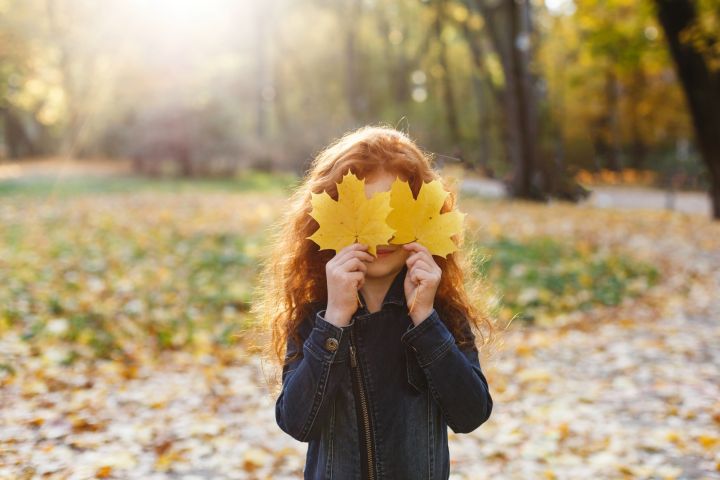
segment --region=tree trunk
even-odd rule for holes
[[[77,151],[84,120],[80,110],[80,97],[77,86],[76,77],[73,73],[73,60],[72,50],[68,45],[68,36],[65,26],[61,25],[58,19],[57,10],[57,0],[46,0],[46,11],[51,32],[58,49],[58,57],[59,69],[62,75],[62,84],[67,106],[67,121],[64,131],[60,149],[62,154],[70,158],[75,157]]]
[[[536,108],[533,103],[537,101],[529,69],[530,38],[528,28],[528,11],[530,6],[526,1],[504,0],[491,4],[485,0],[475,0],[468,5],[483,15],[491,43],[501,62],[505,79],[505,86],[497,93],[502,102],[502,117],[504,122],[503,137],[506,155],[513,170],[507,186],[512,196],[536,200],[545,200],[547,191],[546,182],[539,180],[543,173],[539,167]]]
[[[490,153],[491,103],[483,82],[479,75],[473,73],[472,80],[478,114],[478,139],[479,141],[478,162],[475,166],[480,168],[486,176],[492,178],[494,173],[490,164]]]
[[[714,220],[720,220],[720,181],[719,183],[716,178],[714,181],[711,181],[711,187],[710,194],[713,216]]]
[[[269,25],[271,17],[271,4],[266,2],[258,4],[256,12],[255,38],[256,42],[255,49],[255,59],[256,63],[255,68],[256,83],[255,87],[256,105],[256,138],[261,142],[267,140],[268,128],[268,109],[271,104],[267,96],[272,94],[272,87],[271,82],[272,76],[271,67],[272,63],[269,60]]]
[[[631,164],[634,169],[641,170],[645,168],[648,148],[644,138],[642,129],[643,121],[640,114],[639,107],[644,90],[647,86],[645,75],[641,65],[639,65],[634,72],[632,86],[630,93],[632,105],[631,106],[630,117],[632,137],[632,155]]]
[[[384,55],[386,64],[385,71],[388,76],[388,84],[393,101],[397,105],[404,105],[410,98],[410,89],[409,78],[412,68],[411,63],[408,58],[402,45],[407,37],[407,26],[404,22],[402,25],[403,29],[401,39],[399,43],[391,41],[393,33],[392,25],[394,24],[388,13],[387,8],[383,9],[379,8],[375,16],[377,20],[377,27],[384,44]]]
[[[515,111],[515,116],[518,127],[522,144],[522,153],[519,164],[521,168],[516,171],[513,180],[513,185],[518,197],[536,199],[544,196],[538,189],[539,185],[534,185],[536,173],[539,169],[537,141],[537,120],[536,97],[528,67],[530,59],[528,53],[530,49],[529,29],[526,20],[530,6],[527,0],[518,1],[510,0],[506,3],[509,10],[511,28],[510,32],[512,72],[509,76],[512,80],[509,84],[511,95],[514,99],[512,107]]]
[[[680,35],[683,30],[697,20],[697,12],[693,3],[687,0],[655,0],[659,20],[665,33],[688,104],[692,119],[697,142],[702,158],[708,169],[710,182],[710,193],[714,219],[720,220],[720,134],[720,70],[710,70],[701,53],[691,45],[681,42]]]
[[[439,55],[438,60],[443,72],[441,81],[443,88],[443,98],[449,131],[452,142],[457,146],[459,145],[461,138],[457,113],[455,105],[455,96],[450,73],[447,52],[447,47],[443,38],[442,34],[444,23],[444,4],[445,0],[437,0],[435,12],[436,17],[434,27],[436,39],[439,47]]]
[[[504,92],[495,87],[489,78],[484,61],[485,53],[480,39],[474,35],[465,20],[461,25],[462,31],[468,44],[475,69],[473,73],[473,84],[478,114],[478,135],[480,144],[479,149],[479,165],[490,178],[494,178],[494,172],[489,162],[490,158],[490,129],[492,125],[491,116],[493,99],[501,106],[504,102]]]
[[[527,172],[525,167],[527,163],[523,160],[525,143],[522,138],[523,133],[518,116],[518,99],[515,94],[516,90],[516,70],[513,63],[514,37],[512,30],[514,9],[513,0],[505,0],[491,3],[484,0],[476,0],[468,2],[468,6],[482,15],[490,42],[500,61],[505,79],[505,83],[503,87],[493,89],[497,101],[501,108],[501,117],[503,125],[501,136],[507,162],[512,168],[511,177],[506,185],[511,195],[523,198],[530,189],[523,188],[526,179],[531,178],[533,172]],[[475,37],[481,33],[474,34],[471,38],[467,29],[465,31],[477,67],[484,61],[479,56],[479,39]]]
[[[362,4],[361,0],[347,0],[343,2],[339,2],[341,18],[346,18],[343,27],[345,31],[345,59],[346,63],[345,84],[345,91],[348,104],[352,118],[356,121],[364,119],[366,107],[365,101],[361,91],[361,85],[358,50],[357,45],[358,25],[362,11]]]
[[[607,115],[606,131],[607,137],[607,143],[609,146],[608,155],[606,159],[606,168],[612,171],[620,171],[622,168],[620,157],[621,143],[619,123],[619,102],[620,98],[619,91],[619,81],[611,64],[606,71],[606,83],[605,88]]]
[[[36,148],[26,131],[21,118],[12,111],[12,107],[8,106],[0,106],[0,118],[3,126],[4,138],[8,153],[8,157],[12,159],[18,159],[24,156],[31,156],[37,153]]]

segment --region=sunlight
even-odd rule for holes
[[[575,12],[576,8],[573,0],[545,0],[545,4],[547,8],[550,12],[555,15],[571,15]]]
[[[115,11],[110,15],[113,19],[113,30],[121,29],[121,33],[110,36],[110,42],[123,42],[130,55],[141,60],[144,69],[174,75],[170,72],[194,70],[208,64],[209,59],[216,59],[223,52],[235,48],[238,53],[244,49],[253,51],[257,39],[255,27],[259,4],[250,0],[131,0],[114,3]],[[121,24],[115,23],[118,18],[124,19]]]
[[[152,18],[152,23],[158,30],[167,34],[187,34],[213,24],[208,20],[215,20],[217,15],[223,15],[221,2],[229,9],[229,2],[189,0],[154,0],[150,2],[135,1],[136,7],[144,16]]]
[[[236,37],[246,41],[245,35],[252,32],[259,3],[248,0],[156,0],[149,1],[133,0],[131,2],[118,4],[126,12],[129,23],[128,28],[135,30],[140,37],[163,44],[169,44],[176,47],[183,46],[193,49],[202,48],[211,45],[222,45]],[[151,43],[152,48],[159,46]]]

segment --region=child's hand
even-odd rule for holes
[[[404,288],[407,304],[410,305],[417,289],[417,296],[410,317],[416,326],[429,316],[433,308],[434,298],[441,279],[442,271],[427,248],[416,242],[402,245],[404,249],[413,252],[406,261],[408,268],[404,284]]]
[[[328,302],[325,320],[339,327],[347,326],[358,307],[357,292],[364,284],[365,273],[367,269],[365,262],[373,262],[375,257],[367,252],[368,246],[360,243],[353,243],[339,251],[326,265],[326,270],[328,297]]]

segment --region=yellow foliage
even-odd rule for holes
[[[590,186],[597,185],[651,185],[656,181],[657,173],[649,170],[625,169],[617,172],[606,169],[602,169],[594,174],[586,170],[581,170],[574,176],[575,180],[584,185]]]
[[[378,192],[368,199],[364,189],[364,181],[357,178],[352,172],[348,171],[337,185],[338,191],[338,201],[333,200],[325,191],[320,194],[311,193],[312,210],[310,214],[319,224],[319,228],[308,238],[318,244],[321,249],[331,249],[337,251],[353,243],[358,242],[368,245],[370,253],[375,257],[377,245],[385,245],[393,234],[393,229],[388,226],[385,219],[390,212],[390,192]]]
[[[368,199],[365,194],[364,183],[349,171],[338,185],[338,201],[333,200],[326,192],[319,194],[313,193],[311,200],[313,209],[309,214],[319,223],[319,228],[308,238],[316,243],[323,249],[339,250],[357,241],[368,245],[370,254],[376,255],[376,246],[389,243],[404,244],[417,241],[427,248],[432,254],[445,257],[459,248],[450,237],[461,234],[466,214],[456,211],[440,213],[448,193],[439,180],[422,184],[416,200],[413,195],[408,182],[396,178],[388,192],[378,192]]]
[[[415,200],[408,183],[396,179],[391,186],[391,204],[392,210],[387,219],[388,223],[396,232],[391,244],[402,244],[417,241],[427,248],[432,254],[445,257],[457,249],[450,236],[462,233],[462,225],[466,214],[455,211],[444,213],[439,213],[448,194],[439,180],[434,180],[428,183],[423,183]]]

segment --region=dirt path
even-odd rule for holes
[[[659,189],[624,186],[592,186],[592,195],[580,205],[604,208],[670,210],[701,215],[709,217],[711,213],[711,206],[708,196],[702,192],[679,192],[669,193]],[[106,160],[86,161],[56,158],[50,158],[22,162],[0,163],[0,180],[30,180],[41,177],[58,179],[87,176],[101,177],[130,174],[132,170],[130,161]],[[482,197],[498,199],[507,197],[502,182],[490,179],[464,176],[461,182],[461,191],[468,194],[478,195]],[[463,175],[457,171],[452,174]]]
[[[673,210],[681,212],[702,215],[709,218],[711,212],[711,204],[707,194],[700,192],[677,192],[669,193],[660,189],[625,186],[597,186],[591,188],[592,193],[581,205],[604,208],[629,209]],[[505,190],[501,182],[487,179],[466,178],[462,183],[461,190],[466,193],[479,195],[488,198],[506,198]]]

